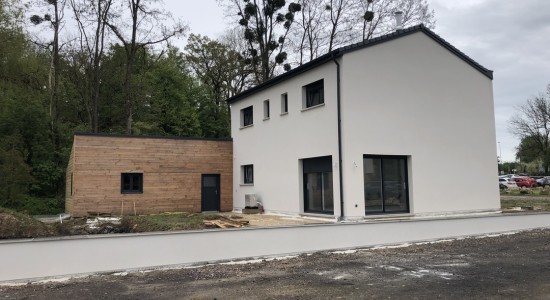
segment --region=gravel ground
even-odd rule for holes
[[[182,269],[95,276],[55,283],[30,284],[14,287],[0,286],[0,298],[5,299],[178,299],[362,299],[366,298],[429,299],[439,298],[450,299],[502,299],[550,299],[550,228],[482,238],[471,238],[420,244],[397,248],[365,249],[357,251],[323,252],[302,255],[279,260],[255,260],[248,263],[221,264]]]

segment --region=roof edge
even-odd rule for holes
[[[214,138],[192,137],[166,136],[144,135],[135,135],[121,134],[99,133],[74,132],[74,136],[92,136],[96,137],[117,138],[129,138],[152,139],[160,139],[183,140],[194,140],[215,141],[232,141],[232,138]]]
[[[476,69],[491,80],[493,80],[493,71],[486,68],[481,65],[455,47],[428,28],[421,24],[400,30],[368,40],[363,41],[336,49],[298,67],[253,87],[229,98],[226,101],[230,104],[242,99],[255,93],[298,75],[344,55],[346,53],[369,47],[399,38],[419,32],[423,32],[433,40]]]

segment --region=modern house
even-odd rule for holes
[[[500,207],[496,177],[497,172],[492,80],[492,72],[474,61],[424,26],[419,25],[333,51],[229,99],[231,107],[231,129],[233,141],[233,208],[237,211],[245,207],[245,195],[254,195],[263,205],[266,212],[297,215],[301,214],[326,215],[344,219],[358,219],[374,215],[421,215],[466,213],[498,211]]]
[[[74,216],[81,216],[105,213],[112,214],[147,214],[163,212],[172,212],[231,211],[233,207],[232,200],[232,140],[188,138],[131,136],[100,134],[76,134],[67,170],[66,185],[66,212]]]

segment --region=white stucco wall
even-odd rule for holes
[[[339,216],[339,189],[336,97],[336,65],[330,62],[297,76],[231,104],[231,127],[234,144],[234,196],[233,200],[235,211],[245,207],[245,194],[257,194],[267,212],[294,214],[303,213],[303,178],[300,159],[331,155],[333,162],[334,215]],[[325,104],[302,112],[302,87],[320,79],[324,79]],[[240,110],[253,104],[253,115],[254,123],[252,127],[241,128]],[[242,185],[241,165],[254,164],[254,185]],[[284,92],[288,94],[288,114],[281,115],[281,96]],[[269,120],[264,120],[263,101],[269,99],[271,115]]]
[[[411,213],[420,214],[499,209],[493,100],[492,81],[474,68],[421,32],[344,55],[342,65],[343,168],[345,213],[348,217],[364,216],[363,166],[363,154],[396,155],[408,155],[410,199]]]

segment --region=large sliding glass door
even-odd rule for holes
[[[322,213],[333,214],[334,210],[333,193],[332,160],[330,155],[325,157],[320,157],[303,160],[304,201],[304,211],[307,212]]]
[[[364,155],[363,162],[364,178],[365,210],[366,214],[381,213],[409,212],[407,181],[407,161],[405,156],[384,156]]]

